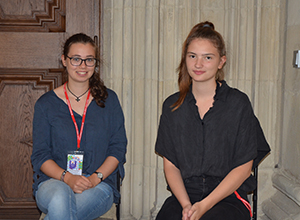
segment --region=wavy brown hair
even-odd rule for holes
[[[101,62],[98,47],[92,38],[83,33],[79,33],[73,35],[67,39],[63,47],[63,54],[65,58],[66,58],[69,52],[71,46],[76,43],[89,44],[91,44],[94,48],[97,61],[94,72],[90,79],[89,80],[89,86],[91,93],[97,104],[99,106],[103,108],[105,107],[105,103],[106,99],[108,96],[107,89],[100,77],[100,66]],[[64,82],[68,81],[67,80],[67,78],[68,74],[65,67]]]
[[[225,44],[223,38],[220,33],[216,32],[214,28],[214,24],[208,21],[207,21],[196,24],[191,30],[189,34],[183,44],[182,51],[181,60],[179,65],[177,69],[178,75],[178,80],[179,92],[180,94],[178,100],[170,107],[173,107],[173,111],[180,107],[184,100],[189,90],[192,80],[188,72],[186,64],[186,60],[187,50],[191,42],[195,39],[205,39],[210,41],[217,49],[219,53],[220,57],[225,56],[226,54]],[[216,80],[221,82],[224,78],[224,74],[223,69],[219,69],[216,75]]]

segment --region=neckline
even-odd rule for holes
[[[51,90],[52,94],[54,94],[55,97],[59,100],[61,100],[59,101],[65,105],[60,105],[60,107],[63,111],[67,110],[65,111],[69,112],[67,103],[57,95],[54,91],[55,90]],[[88,110],[91,104],[92,105],[94,101],[94,99],[91,95],[90,98],[91,100],[87,108],[87,112]],[[81,117],[83,116],[81,115],[72,109],[74,113],[75,114]]]

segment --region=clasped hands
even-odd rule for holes
[[[193,206],[191,203],[183,207],[182,216],[182,220],[198,220],[210,209],[208,205],[206,204],[204,200],[202,200],[202,201],[194,203]]]
[[[65,177],[64,182],[69,185],[74,192],[80,194],[84,191],[88,189],[92,188],[99,184],[101,181],[101,179],[96,176],[98,175],[94,174],[93,174],[88,177],[78,175],[74,175],[68,172]]]

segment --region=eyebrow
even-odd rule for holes
[[[71,56],[75,57],[73,56],[79,57],[83,57],[81,55],[75,54]],[[94,58],[96,57],[92,55],[88,55],[85,57]]]
[[[209,56],[207,55],[213,56],[217,56],[213,53],[207,53],[200,55],[203,56]],[[189,54],[198,55],[196,53],[188,51],[187,54]]]

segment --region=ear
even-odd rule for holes
[[[226,62],[227,59],[226,56],[222,56],[220,59],[220,63],[219,64],[218,69],[222,69],[222,68]]]
[[[66,60],[64,55],[61,55],[61,58],[63,66],[66,67]]]

